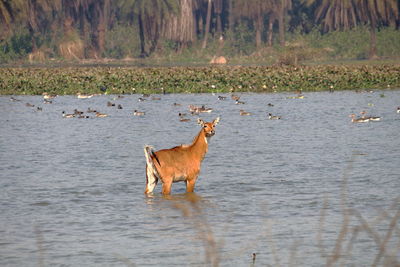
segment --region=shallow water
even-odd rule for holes
[[[352,242],[352,231],[361,221],[354,216],[355,209],[383,242],[391,220],[399,208],[400,168],[399,147],[400,114],[395,113],[400,103],[400,90],[367,93],[343,92],[306,93],[304,99],[288,99],[293,94],[240,94],[244,105],[236,105],[229,95],[222,101],[212,94],[163,95],[160,100],[137,101],[139,96],[133,95],[114,100],[114,96],[98,96],[87,99],[65,96],[55,98],[52,104],[43,104],[40,96],[18,96],[19,102],[11,102],[9,96],[0,97],[0,266],[88,266],[153,265],[162,266],[219,264],[223,266],[247,266],[252,264],[252,254],[256,253],[255,265],[320,266],[325,264],[334,250],[343,222],[343,200],[353,211],[348,218],[350,228],[342,244],[340,264],[364,266],[373,262],[379,250],[373,237],[362,229]],[[189,104],[204,105],[214,108],[213,113],[200,115],[206,121],[221,117],[203,163],[195,194],[185,194],[184,183],[173,184],[171,197],[161,197],[159,184],[152,197],[144,197],[145,171],[144,145],[149,144],[159,149],[190,142],[199,130],[195,116],[188,115],[190,122],[180,122],[177,113],[186,112]],[[71,119],[62,118],[61,111],[71,112],[75,109],[86,111],[88,107],[109,114],[107,118]],[[351,123],[348,114],[362,111],[383,117],[381,121],[362,124]],[[386,247],[387,254],[400,260],[398,222],[396,228]],[[268,112],[282,116],[282,120],[267,120]],[[107,100],[122,105],[122,110],[106,106]],[[147,112],[143,117],[131,116],[134,109]],[[43,107],[43,111],[25,106],[27,102]],[[252,112],[252,116],[239,116],[240,109]]]

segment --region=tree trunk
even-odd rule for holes
[[[86,26],[85,15],[85,11],[83,7],[81,6],[80,5],[78,14],[80,34],[82,40],[85,40],[86,34]]]
[[[143,23],[142,19],[142,15],[140,13],[138,16],[139,32],[140,44],[141,52],[140,57],[146,57],[148,56],[145,50],[145,37]]]
[[[263,18],[261,14],[258,14],[256,20],[255,19],[256,36],[256,48],[259,49],[261,48],[262,42],[263,23]]]
[[[271,47],[272,47],[273,41],[273,27],[274,21],[275,19],[271,16],[270,16],[268,24],[269,28],[268,26],[268,38],[267,36],[268,42],[268,46]]]
[[[212,0],[208,0],[207,14],[206,21],[206,25],[204,31],[204,41],[203,39],[202,49],[205,49],[207,45],[208,34],[210,29],[211,13]]]
[[[151,39],[149,51],[149,54],[152,54],[158,47],[160,36],[159,24],[158,23],[154,23],[153,27],[154,27],[152,31],[153,33],[153,35]]]
[[[285,46],[285,21],[284,19],[285,15],[283,3],[282,3],[280,8],[278,20],[279,26],[279,34],[280,44],[282,47]]]
[[[376,39],[376,30],[375,23],[371,23],[370,28],[370,44],[369,59],[376,59],[378,58],[377,54]]]
[[[217,28],[216,33],[217,31],[217,36],[220,36],[221,35],[223,30],[222,29],[222,24],[221,13],[218,13],[216,18],[217,20]]]
[[[107,28],[109,15],[110,9],[110,0],[104,0],[104,2],[102,6],[101,7],[99,17],[99,24],[98,28],[99,34],[98,33],[99,39],[99,43],[98,43],[100,55],[101,54],[104,52],[105,48],[105,41]]]
[[[32,45],[32,52],[36,52],[38,48],[37,46],[36,39],[36,28],[38,27],[36,21],[36,14],[35,9],[36,11],[35,1],[28,1],[28,17],[28,29],[31,37]]]
[[[232,31],[234,30],[234,17],[233,8],[233,4],[232,2],[234,1],[231,1],[227,4],[229,4],[229,18],[228,16],[229,24],[229,30]]]

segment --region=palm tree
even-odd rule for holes
[[[121,9],[124,14],[130,16],[135,16],[137,19],[139,27],[139,35],[141,46],[141,56],[143,57],[147,56],[155,50],[162,33],[162,26],[163,24],[171,13],[177,13],[178,9],[179,9],[178,0],[121,0]]]
[[[368,24],[370,29],[370,47],[369,58],[377,58],[376,49],[376,28],[383,23],[394,23],[399,16],[397,2],[396,0],[306,0],[308,5],[317,4],[316,15],[316,19],[317,21],[321,20],[325,31],[336,30],[349,29],[356,26],[358,22]]]
[[[89,7],[87,11],[89,16],[92,17],[90,21],[92,30],[92,41],[96,51],[99,56],[104,52],[105,48],[105,37],[108,25],[108,21],[110,14],[110,0],[85,0],[90,2]]]
[[[356,0],[357,7],[357,11],[359,18],[361,22],[369,25],[370,31],[370,45],[369,58],[377,58],[376,37],[376,29],[382,24],[395,24],[395,23],[399,16],[398,6],[396,0]]]
[[[40,34],[45,32],[49,26],[51,21],[54,19],[53,15],[54,15],[52,11],[55,9],[58,3],[57,1],[45,0],[27,0],[21,10],[22,16],[26,22],[29,31],[32,39],[32,51],[34,52],[38,49],[37,40]]]
[[[286,26],[285,19],[286,16],[288,11],[292,8],[292,0],[272,0],[273,12],[274,16],[278,18],[279,34],[280,45],[285,47],[285,30]]]
[[[307,0],[307,5],[317,5],[315,16],[315,20],[322,22],[323,29],[326,31],[348,29],[354,27],[357,23],[356,5],[354,0]]]
[[[21,16],[23,10],[27,10],[24,7],[27,3],[23,0],[7,1],[9,0],[0,0],[0,40],[1,40],[5,39],[8,35],[12,33],[12,24],[18,20],[20,19],[24,20],[24,16]],[[25,19],[26,21],[26,16]]]
[[[237,16],[241,17],[245,17],[250,19],[253,21],[256,35],[255,37],[256,47],[260,49],[262,42],[262,34],[264,27],[264,15],[268,13],[272,10],[272,4],[271,0],[254,0],[250,1],[246,0],[236,0],[233,4],[233,11]]]
[[[0,40],[4,39],[4,36],[8,34],[10,30],[10,26],[12,21],[12,12],[11,7],[9,2],[5,0],[1,0],[0,3],[0,24],[3,26],[0,26]]]
[[[218,34],[218,36],[220,36],[223,30],[222,27],[222,14],[224,6],[223,4],[223,0],[214,0],[214,12],[216,15],[216,31]]]
[[[205,49],[207,45],[208,34],[210,30],[211,14],[212,4],[212,0],[208,0],[207,9],[206,21],[206,25],[204,31],[204,37],[202,45],[202,49]]]
[[[196,27],[194,13],[197,6],[195,1],[191,0],[179,0],[180,4],[180,12],[177,14],[170,14],[163,25],[162,35],[167,39],[174,41],[177,45],[177,51],[181,51],[181,49],[185,48],[188,44],[193,42],[196,38]]]

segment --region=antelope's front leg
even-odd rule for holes
[[[197,177],[193,178],[189,180],[186,180],[186,192],[194,192],[195,182],[196,184]]]

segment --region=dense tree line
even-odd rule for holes
[[[278,40],[279,46],[285,46],[285,32],[296,30],[306,32],[317,26],[321,32],[350,29],[359,25],[366,25],[370,33],[370,58],[376,57],[376,32],[378,28],[390,26],[399,28],[399,12],[400,0],[113,0],[0,0],[0,44],[17,35],[22,26],[29,31],[24,40],[18,41],[28,43],[31,54],[44,54],[50,43],[59,51],[49,51],[62,57],[73,58],[100,58],[104,56],[107,33],[119,25],[134,28],[140,44],[139,56],[145,57],[162,48],[166,40],[178,52],[183,49],[201,43],[201,49],[207,48],[208,41],[214,39],[223,42],[224,38],[234,38],[237,31],[250,31],[254,33],[253,40],[257,48],[272,46],[274,39]]]

